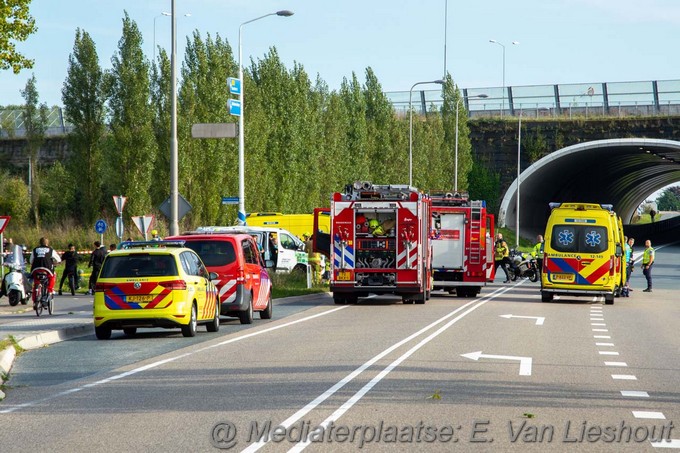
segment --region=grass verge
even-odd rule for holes
[[[328,284],[314,284],[311,288],[307,288],[307,279],[305,274],[297,273],[284,274],[271,272],[270,276],[272,281],[272,298],[276,299],[285,297],[296,296],[319,293],[328,292]]]

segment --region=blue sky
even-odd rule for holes
[[[513,0],[460,1],[448,0],[447,43],[447,68],[460,87],[497,87],[502,85],[502,48],[488,42],[494,39],[506,44],[506,85],[520,85],[680,79],[680,61],[677,57],[680,46],[680,3],[676,0]],[[363,82],[366,67],[373,67],[385,91],[408,91],[413,83],[440,78],[444,71],[445,0],[346,0],[339,2],[323,0],[175,0],[178,14],[179,56],[181,62],[185,37],[195,30],[226,37],[237,52],[239,24],[282,8],[296,13],[290,18],[270,17],[244,26],[243,45],[244,59],[261,58],[271,46],[275,46],[289,69],[296,60],[314,78],[317,73],[335,90],[354,70]],[[61,105],[61,91],[77,26],[86,30],[95,40],[102,67],[108,68],[121,34],[123,11],[127,10],[144,35],[144,51],[152,58],[155,20],[156,44],[170,49],[170,19],[159,14],[170,10],[171,0],[34,0],[31,8],[40,30],[18,47],[29,57],[35,59],[35,67],[15,75],[9,71],[0,71],[0,105],[24,103],[20,93],[31,74],[35,72],[40,99],[50,105]]]

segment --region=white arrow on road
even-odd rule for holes
[[[520,368],[519,375],[530,376],[531,374],[532,362],[532,358],[530,357],[511,356],[497,355],[483,354],[482,351],[478,351],[465,354],[461,354],[462,357],[468,358],[477,361],[481,358],[495,359],[504,360],[513,360],[520,361]]]
[[[541,317],[523,316],[508,314],[504,315],[499,315],[500,317],[508,319],[514,318],[535,319],[536,321],[535,325],[543,325],[544,321],[545,321],[545,317]]]

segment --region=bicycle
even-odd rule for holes
[[[33,279],[33,290],[32,295],[33,303],[33,307],[38,317],[41,315],[43,310],[47,308],[49,314],[52,315],[54,311],[54,303],[53,296],[49,291],[49,281],[53,274],[48,268],[38,267],[31,272]]]

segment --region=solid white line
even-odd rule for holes
[[[597,343],[594,345],[599,346],[614,346],[614,343]]]
[[[619,354],[619,352],[609,351],[598,351],[600,355],[607,355],[618,356]]]
[[[613,375],[615,374],[611,375],[613,379],[618,380],[637,380],[636,376],[632,375]]]
[[[632,411],[632,413],[635,418],[644,419],[666,419],[666,418],[663,413],[659,412],[639,411]]]
[[[626,367],[628,366],[626,362],[618,362],[606,361],[604,362],[605,366],[622,367]]]
[[[596,318],[591,316],[590,321],[604,321],[604,318],[600,317]]]
[[[47,397],[0,410],[0,413],[8,413],[12,412],[63,396],[85,389],[94,387],[124,378],[151,369],[156,368],[160,366],[210,349],[218,346],[227,344],[242,340],[286,327],[333,313],[341,309],[349,308],[349,305],[331,309],[327,311],[276,326],[265,329],[252,333],[243,335],[220,343],[199,349],[145,365],[92,383],[87,384],[51,395]]]
[[[594,338],[599,339],[611,339],[611,336],[605,335],[594,335]]]
[[[596,328],[592,329],[593,332],[608,332],[608,329],[594,329]]]
[[[644,391],[629,391],[621,390],[621,395],[625,397],[637,397],[648,398],[649,396],[648,392]]]
[[[680,439],[670,439],[670,442],[664,440],[656,442],[651,442],[651,445],[656,448],[667,448],[680,449]]]
[[[606,323],[591,323],[591,326],[606,326]]]
[[[339,418],[355,404],[380,381],[405,360],[425,345],[445,331],[451,326],[464,317],[493,298],[489,296],[489,299],[483,301],[474,306],[452,320],[422,340],[390,364],[349,399],[332,414],[322,422],[319,426],[327,427],[332,422]],[[288,452],[300,452],[312,442],[306,439],[293,446]],[[492,296],[495,297],[502,293]]]

